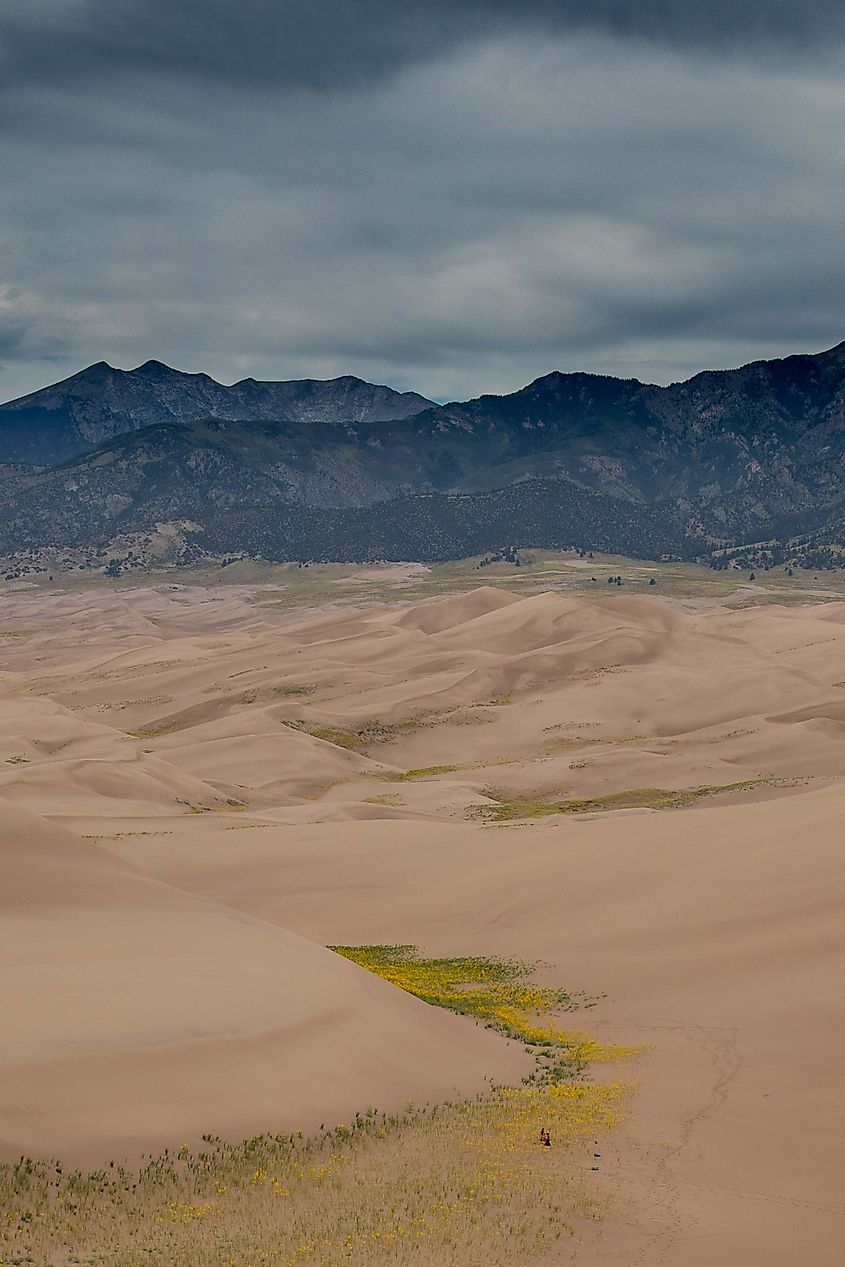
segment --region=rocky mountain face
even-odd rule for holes
[[[204,374],[186,374],[154,361],[149,361],[132,371],[122,371],[100,362],[59,383],[0,406],[0,463],[23,462],[52,465],[89,451],[120,434],[164,422],[189,423],[208,416],[247,421],[286,420],[310,422],[371,421],[408,417],[430,406],[431,402],[413,392],[403,393],[349,376],[328,380],[262,382],[249,378],[227,387]]]
[[[686,548],[683,522],[630,499],[607,496],[564,479],[524,478],[490,491],[449,491],[438,449],[421,453],[412,467],[407,451],[373,443],[373,425],[343,428],[252,425],[207,421],[183,426],[164,425],[127,435],[68,465],[37,472],[0,486],[0,553],[59,545],[69,550],[108,547],[118,535],[141,542],[163,524],[187,524],[194,549],[214,557],[237,551],[274,560],[322,558],[345,561],[385,558],[443,559],[486,550],[490,544],[520,541],[563,545],[582,536],[592,548],[650,554]]]
[[[645,557],[718,555],[727,546],[804,534],[808,543],[845,544],[845,354],[845,343],[823,354],[756,363],[734,371],[709,372],[667,388],[587,374],[549,374],[516,393],[441,406],[348,379],[322,383],[219,385],[209,378],[147,366],[126,376],[101,366],[29,398],[41,412],[29,426],[31,451],[40,468],[13,465],[8,445],[0,476],[0,554],[57,547],[106,553],[117,538],[142,542],[175,523],[194,554],[217,556],[238,550],[272,559],[445,558],[520,545],[612,550]],[[57,466],[45,462],[44,427],[51,444],[61,430],[42,422],[50,414],[65,419],[65,443],[78,433],[92,442],[99,427],[122,433]],[[0,408],[0,434],[23,402]],[[98,379],[101,396],[68,385]],[[220,416],[221,400],[230,412],[254,410],[248,417]],[[156,408],[166,420],[142,425]],[[404,415],[385,416],[402,404]]]

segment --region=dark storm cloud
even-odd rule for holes
[[[586,0],[382,0],[74,0],[28,0],[0,17],[0,56],[5,84],[73,82],[106,74],[167,74],[201,79],[209,83],[239,80],[253,85],[331,88],[363,83],[448,50],[453,44],[511,33],[547,33],[551,36],[591,30],[629,38],[734,51],[739,40],[744,50],[825,45],[845,32],[845,9],[839,0]]]
[[[831,345],[845,335],[841,209],[845,202],[845,92],[836,40],[840,10],[824,3],[665,4],[524,4],[476,0],[463,4],[326,0],[324,4],[30,0],[0,24],[0,400],[27,391],[101,358],[126,367],[153,357],[225,379],[355,373],[444,397],[510,389],[552,368],[582,368],[666,380],[704,367]]]

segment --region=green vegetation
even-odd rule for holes
[[[595,1001],[555,987],[538,986],[530,980],[535,967],[520,961],[495,957],[470,957],[428,958],[420,956],[415,946],[406,945],[333,946],[329,948],[425,1002],[477,1019],[508,1038],[521,1042],[535,1057],[535,1071],[524,1079],[528,1086],[553,1086],[583,1076],[590,1063],[619,1061],[639,1053],[642,1049],[601,1042],[588,1035],[540,1023],[551,1014],[595,1006]]]
[[[740,781],[723,785],[710,785],[678,791],[655,788],[636,788],[585,798],[572,798],[564,800],[541,798],[512,798],[493,789],[486,789],[484,794],[498,802],[494,805],[474,806],[469,812],[470,816],[497,822],[557,815],[576,815],[634,808],[671,809],[687,807],[705,798],[719,794],[751,789],[761,786],[781,784],[782,780],[762,779]]]
[[[307,696],[314,693],[316,689],[315,685],[295,684],[282,684],[273,688],[274,694],[283,698]]]
[[[825,572],[817,577],[802,569],[774,568],[759,575],[756,585],[748,585],[746,571],[715,571],[707,564],[664,558],[651,561],[598,551],[587,560],[571,549],[533,549],[521,553],[520,568],[501,562],[478,570],[483,553],[425,565],[354,563],[312,563],[305,568],[296,563],[273,563],[243,559],[222,571],[216,563],[178,570],[183,584],[235,583],[253,588],[256,604],[291,609],[327,604],[360,606],[362,602],[404,602],[462,593],[483,583],[523,596],[548,590],[603,602],[638,594],[659,595],[682,601],[695,598],[748,605],[845,599],[845,571]],[[66,593],[109,584],[97,575],[84,571],[62,575],[61,586]],[[123,588],[152,584],[156,576],[172,577],[173,570],[128,572],[120,578]],[[623,590],[606,584],[608,574],[623,577]],[[48,585],[46,577],[34,574],[31,579],[36,585]]]
[[[640,743],[649,743],[664,744],[670,741],[668,736],[660,736],[636,734],[624,735],[607,735],[603,736],[565,733],[543,741],[542,750],[547,753],[591,746],[633,745]],[[564,729],[562,724],[543,728],[546,732]],[[590,675],[612,671],[611,668],[589,670]]]
[[[313,737],[340,747],[353,750],[359,748],[363,745],[363,739],[359,736],[331,726],[316,725],[304,725],[303,729]]]
[[[81,838],[91,840],[95,842],[114,841],[131,838],[142,837],[153,837],[157,838],[167,836],[171,836],[175,834],[172,830],[134,830],[132,831],[116,832],[108,834],[89,834],[83,833]]]
[[[551,753],[599,745],[610,745],[623,741],[612,739],[603,739],[592,736],[562,736],[543,741],[542,750],[547,753]]]
[[[146,739],[156,738],[164,736],[174,732],[178,728],[174,725],[161,724],[143,727],[135,731],[127,732],[127,738]]]
[[[479,770],[520,764],[525,758],[517,757],[515,758],[493,758],[464,763],[442,764],[411,768],[401,771],[381,771],[365,776],[384,782],[408,782],[436,778],[441,775],[464,771],[469,772]]]
[[[390,741],[403,731],[413,729],[415,722],[409,722],[393,725],[374,720],[368,720],[360,723],[352,728],[346,729],[333,725],[307,721],[302,719],[281,719],[283,725],[305,732],[313,737],[346,749],[355,750]]]
[[[425,958],[419,955],[414,945],[364,945],[360,946],[331,946],[332,950],[428,1003],[479,1019],[508,1036],[529,1043],[554,1044],[549,1031],[538,1029],[531,1018],[562,1010],[572,1010],[584,1004],[584,999],[575,1000],[567,991],[530,984],[532,967],[519,961],[488,957]]]
[[[627,1085],[579,1083],[497,1089],[470,1101],[418,1107],[409,1101],[403,1112],[385,1114],[373,1108],[307,1137],[298,1132],[260,1135],[234,1145],[210,1134],[199,1152],[186,1147],[154,1157],[136,1173],[113,1163],[88,1174],[25,1158],[0,1168],[0,1264],[57,1267],[80,1263],[128,1267],[334,1267],[464,1267],[470,1245],[474,1262],[490,1267],[508,1267],[549,1251],[561,1237],[574,1234],[575,1220],[602,1219],[607,1201],[573,1162],[573,1154],[613,1129],[623,1116]],[[554,1148],[538,1147],[540,1129],[550,1130]]]
[[[535,1071],[524,1080],[533,1086],[551,1086],[583,1076],[590,1063],[626,1059],[642,1049],[603,1043],[584,1033],[560,1030],[555,1024],[540,1023],[551,1014],[594,1006],[596,1002],[555,987],[539,986],[530,981],[534,967],[520,961],[491,957],[425,958],[412,945],[364,945],[360,946],[335,946],[329,948],[427,1003],[475,1018],[508,1038],[521,1042],[535,1057]]]
[[[408,769],[404,771],[384,773],[377,776],[381,779],[392,782],[408,782],[432,778],[445,773],[452,773],[466,767],[455,764],[442,764]]]

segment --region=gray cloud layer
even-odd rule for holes
[[[453,44],[512,34],[566,35],[589,30],[671,44],[734,50],[737,41],[764,47],[827,44],[845,31],[845,13],[838,0],[619,0],[490,0],[261,0],[30,0],[4,17],[0,41],[5,82],[75,82],[106,73],[174,74],[209,81],[237,81],[285,87],[300,85],[328,88],[361,83],[448,50]]]
[[[701,367],[828,345],[845,336],[841,218],[845,181],[839,5],[752,0],[741,6],[611,2],[526,4],[517,23],[499,0],[291,3],[33,0],[0,22],[0,396],[5,399],[100,358],[128,366],[152,356],[226,379],[354,372],[446,397],[509,389],[551,368],[590,368],[667,380]]]

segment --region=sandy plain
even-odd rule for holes
[[[11,587],[0,594],[0,1011],[0,1156],[47,1153],[86,1164],[195,1140],[207,1130],[233,1138],[343,1119],[371,1102],[389,1108],[522,1076],[523,1052],[462,1018],[428,1007],[325,950],[327,944],[415,943],[431,954],[496,954],[541,961],[547,979],[601,999],[583,1024],[606,1039],[646,1045],[629,1121],[606,1152],[595,1182],[610,1199],[610,1216],[544,1263],[790,1266],[840,1263],[845,1232],[845,1133],[842,1113],[845,700],[845,602],[700,608],[643,596],[585,597],[484,586],[441,598],[315,610],[256,600],[255,586],[162,584],[59,592]],[[580,798],[582,814],[546,812]]]

